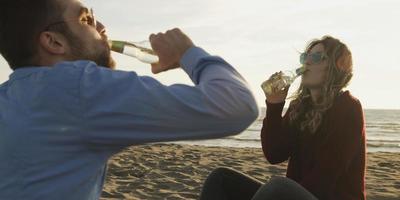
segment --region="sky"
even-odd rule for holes
[[[211,54],[221,56],[236,68],[248,82],[252,89],[260,107],[265,107],[265,97],[259,85],[275,72],[295,69],[300,66],[298,59],[299,54],[312,39],[320,38],[325,35],[330,35],[339,39],[349,47],[353,54],[354,68],[354,74],[351,84],[347,89],[360,100],[364,108],[371,109],[400,109],[400,67],[399,63],[400,55],[400,26],[398,22],[400,18],[400,1],[394,0],[337,0],[333,1],[311,0],[282,0],[278,1],[264,0],[170,0],[166,1],[156,0],[120,0],[116,1],[96,0],[85,0],[85,4],[94,9],[97,19],[106,25],[109,38],[118,40],[137,41],[147,40],[151,33],[164,32],[169,29],[179,27],[192,39],[196,46],[203,48]],[[134,71],[141,75],[152,76],[167,85],[178,83],[192,84],[187,75],[181,70],[175,70],[156,75],[151,74],[149,65],[141,63],[132,58],[117,54],[113,54],[119,70]],[[0,57],[0,82],[6,81],[11,71],[5,61]],[[290,94],[298,87],[298,80],[291,88]]]

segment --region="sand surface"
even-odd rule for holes
[[[163,144],[155,144],[151,145],[139,146],[129,148],[112,158],[109,163],[107,177],[101,200],[116,199],[174,199],[178,200],[189,199],[197,199],[199,195],[204,180],[211,171],[219,166],[229,167],[243,172],[264,182],[272,176],[284,176],[286,168],[286,164],[274,165],[270,165],[263,156],[261,149],[253,148],[239,148],[211,147],[184,145]],[[368,153],[366,185],[367,189],[367,200],[400,200],[400,153]]]

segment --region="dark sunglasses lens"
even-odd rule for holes
[[[302,53],[300,56],[300,64],[304,64],[307,57],[307,54],[306,53]]]
[[[323,57],[321,53],[314,53],[316,54],[311,54],[311,58],[313,63],[317,64],[321,62]]]

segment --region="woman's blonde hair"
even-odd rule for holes
[[[296,93],[292,96],[292,100],[289,112],[289,120],[292,125],[294,125],[304,132],[308,132],[312,134],[316,133],[322,122],[325,112],[332,106],[335,99],[340,93],[349,83],[352,77],[352,54],[346,45],[339,40],[330,36],[325,36],[318,40],[313,40],[306,48],[305,52],[309,52],[316,44],[323,44],[327,56],[328,66],[326,79],[322,87],[321,95],[317,102],[312,102],[310,94],[310,89],[305,88],[302,83]]]

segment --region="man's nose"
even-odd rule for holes
[[[103,35],[104,34],[106,33],[106,28],[105,27],[101,22],[97,21],[96,24],[96,29],[99,33]]]

